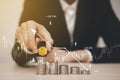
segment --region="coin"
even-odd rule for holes
[[[88,70],[81,70],[81,74],[85,75],[89,75],[90,73],[90,71]]]
[[[59,74],[65,74],[63,75],[68,74],[68,65],[59,65]]]
[[[44,75],[46,74],[46,64],[44,63],[39,63],[37,66],[37,74]]]
[[[50,68],[49,74],[58,74],[58,62],[50,62],[50,66],[49,64]]]
[[[40,48],[39,46],[38,53],[40,56],[44,56],[47,55],[47,48],[43,46],[41,46]]]
[[[37,74],[44,75],[46,74],[46,58],[44,57],[37,57]]]
[[[50,63],[48,62],[46,62],[46,74],[49,74],[50,72]]]
[[[70,73],[73,74],[79,74],[79,67],[70,67]]]

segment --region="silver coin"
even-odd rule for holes
[[[59,74],[65,74],[63,75],[68,74],[68,65],[59,65]]]
[[[50,63],[48,62],[46,62],[46,74],[49,74],[50,72]]]
[[[44,75],[46,74],[46,58],[44,57],[38,57],[36,58],[37,60],[37,74]]]
[[[45,63],[46,61],[46,57],[36,57],[37,61],[37,63],[42,63],[40,62]]]
[[[88,70],[81,70],[81,74],[84,75],[89,75],[90,73],[90,71]]]
[[[58,74],[58,62],[51,62],[49,63],[50,69],[49,67],[50,71],[49,69],[49,74],[55,74],[53,75]]]
[[[46,74],[46,64],[44,63],[39,63],[37,66],[37,74],[44,75]]]
[[[70,67],[70,73],[73,74],[79,74],[79,67]]]

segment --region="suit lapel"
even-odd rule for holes
[[[49,28],[49,30],[54,39],[57,46],[63,46],[67,47],[70,46],[70,39],[67,28],[65,20],[64,13],[60,4],[58,0],[52,0],[53,2],[50,9],[48,13],[50,13],[47,15],[51,14],[56,16],[56,18],[51,20],[53,21],[53,24],[51,28]]]

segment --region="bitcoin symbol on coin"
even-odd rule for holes
[[[43,46],[41,46],[38,50],[39,55],[42,56],[46,56],[47,54],[47,48]]]

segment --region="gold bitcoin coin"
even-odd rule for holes
[[[39,55],[41,56],[45,56],[47,53],[47,48],[43,46],[39,48],[38,51]]]

